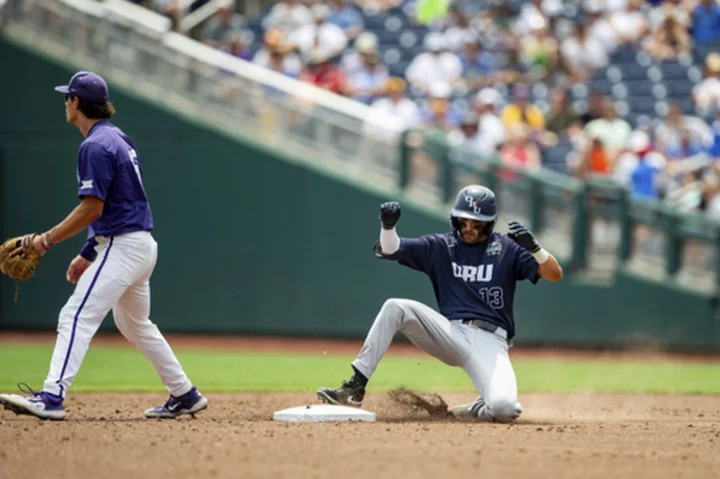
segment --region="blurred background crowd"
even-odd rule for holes
[[[421,23],[417,20],[418,0],[292,0],[238,5],[231,0],[213,0],[213,14],[191,34],[204,43],[232,55],[365,104],[378,114],[390,116],[404,128],[442,131],[457,149],[471,149],[479,155],[456,155],[463,161],[481,162],[490,154],[497,153],[503,163],[532,170],[544,167],[583,179],[590,174],[606,177],[626,186],[636,198],[659,198],[684,211],[704,211],[720,221],[720,0],[452,0],[444,17]],[[208,4],[208,0],[132,0],[170,17],[177,26],[182,18]]]

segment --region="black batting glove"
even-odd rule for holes
[[[507,236],[514,241],[520,246],[532,253],[538,252],[541,248],[541,246],[528,229],[524,226],[516,221],[508,222],[509,230]]]
[[[380,219],[382,223],[382,227],[385,229],[390,229],[394,228],[399,219],[401,215],[401,207],[399,203],[394,201],[383,203],[380,207]]]

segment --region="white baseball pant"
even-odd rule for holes
[[[145,355],[154,367],[170,394],[179,396],[188,392],[192,385],[169,345],[155,324],[150,321],[150,279],[157,260],[157,243],[149,232],[133,232],[109,238],[98,237],[97,258],[80,278],[73,293],[59,314],[58,333],[49,371],[43,390],[63,397],[77,375],[93,337],[107,314],[112,309],[115,322],[120,332]]]
[[[455,321],[451,321],[431,308],[417,301],[393,298],[386,301],[377,315],[357,359],[351,364],[369,379],[388,348],[397,332],[402,332],[414,345],[448,365],[461,367],[470,378],[485,404],[478,413],[480,418],[501,421],[510,421],[520,416],[522,408],[518,401],[516,377],[509,357],[507,340],[499,335]]]

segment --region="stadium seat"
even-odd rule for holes
[[[384,51],[383,55],[383,59],[388,66],[396,64],[402,60],[402,54],[400,49],[392,47]]]
[[[610,94],[612,90],[613,83],[607,80],[603,79],[595,79],[591,80],[589,85],[591,90],[602,92],[604,94]]]
[[[630,46],[623,46],[618,49],[611,57],[611,64],[627,65],[625,64],[632,65],[636,64],[635,57],[636,59],[636,51]]]
[[[567,141],[562,141],[555,146],[542,148],[541,153],[541,160],[544,167],[558,172],[567,173],[567,161],[566,159],[569,153],[573,151],[572,144]]]
[[[720,52],[720,43],[716,43],[714,44],[709,44],[700,46],[696,45],[693,50],[693,55],[697,64],[702,64],[707,56],[711,53],[716,52]]]
[[[399,37],[399,45],[405,49],[409,49],[414,47],[420,43],[420,39],[416,34],[411,31],[404,30]]]
[[[384,24],[387,16],[378,14],[379,15],[368,15],[364,16],[365,27],[366,29],[374,32],[380,30],[384,30]]]
[[[377,37],[380,44],[385,44],[394,47],[398,44],[401,33],[400,31],[395,31],[393,32],[385,30],[380,30],[374,32]]]
[[[668,97],[669,91],[665,83],[663,82],[658,82],[653,84],[651,88],[651,92],[654,97],[659,100],[664,100]]]
[[[647,81],[648,77],[648,69],[637,64],[638,63],[633,62],[632,64],[624,65],[620,67],[623,77],[623,79],[627,81],[638,80],[643,80]]]
[[[404,28],[407,22],[406,18],[402,15],[387,15],[383,24],[383,28],[388,31],[404,31]]]
[[[664,79],[687,79],[687,67],[677,62],[664,62],[659,65]]]
[[[602,77],[612,82],[622,81],[624,76],[621,69],[614,65],[611,65],[600,71],[595,76],[597,79]]]
[[[245,28],[253,33],[254,37],[253,45],[259,47],[261,46],[263,38],[264,30],[260,20],[259,19],[247,23]]]
[[[401,60],[391,65],[388,65],[388,70],[392,76],[397,76],[404,77],[407,68],[410,62],[405,60]]]
[[[570,98],[574,100],[584,99],[587,98],[588,90],[589,90],[587,85],[582,83],[572,85],[570,92]]]
[[[690,97],[685,96],[676,98],[672,100],[679,104],[683,111],[689,114],[694,114],[695,110],[695,105],[693,99]]]
[[[655,106],[656,101],[653,96],[631,96],[626,99],[627,103],[631,112],[635,114],[653,114]]]
[[[624,83],[618,82],[613,85],[611,91],[613,97],[620,100],[625,99],[628,95],[628,89]]]
[[[636,80],[628,81],[624,83],[628,91],[628,94],[636,96],[639,95],[646,95],[650,93],[649,86],[647,79],[643,80]]]
[[[670,80],[665,83],[668,89],[668,94],[670,98],[685,97],[691,95],[692,91],[695,86],[695,84],[685,79],[682,80]]]

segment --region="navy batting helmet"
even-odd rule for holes
[[[455,203],[450,216],[452,226],[455,231],[460,230],[457,219],[461,218],[470,219],[487,223],[484,231],[489,238],[494,229],[497,217],[496,200],[494,192],[488,188],[480,185],[469,185],[460,190],[456,198]]]

